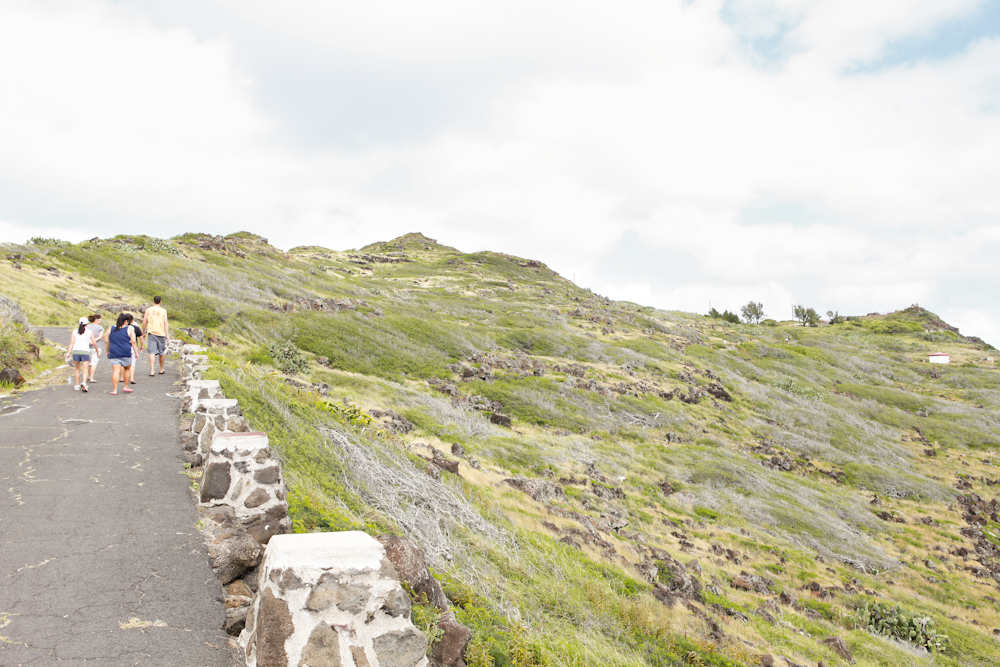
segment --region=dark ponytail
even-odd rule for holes
[[[82,322],[79,325],[77,332],[78,335],[82,335],[84,332],[86,327],[86,323]]]
[[[132,316],[128,313],[123,312],[119,314],[116,323],[116,329],[120,329],[124,327],[126,323],[132,319]]]

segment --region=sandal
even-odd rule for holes
[[[166,371],[163,370],[159,371],[159,374],[164,374],[165,372]]]
[[[119,393],[116,391],[112,391],[108,393],[111,395],[116,395]]]
[[[133,390],[129,388],[126,388],[122,390],[125,393],[133,393]]]

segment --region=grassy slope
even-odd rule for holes
[[[221,240],[191,234],[168,243],[136,237],[64,246],[6,248],[23,256],[21,271],[0,263],[0,278],[36,324],[67,324],[84,312],[79,301],[142,303],[161,293],[177,326],[202,326],[227,344],[214,346],[217,375],[286,457],[296,529],[408,530],[407,513],[421,503],[404,497],[392,508],[371,493],[370,469],[389,476],[423,469],[428,445],[447,452],[458,442],[481,466],[460,465],[461,480],[447,473],[435,493],[451,492],[485,516],[511,539],[456,521],[429,546],[461,618],[475,630],[469,664],[756,664],[757,653],[772,652],[806,664],[842,662],[820,639],[842,635],[861,665],[994,665],[1000,650],[990,631],[1000,626],[997,580],[975,575],[980,563],[951,552],[971,547],[957,496],[971,491],[993,499],[1000,443],[1000,378],[982,345],[949,332],[930,314],[916,309],[824,327],[751,327],[608,300],[578,288],[540,264],[493,253],[465,254],[415,234],[347,253],[311,247],[283,253],[244,233]],[[866,590],[934,618],[952,642],[935,661],[853,627],[852,610],[866,595]],[[703,600],[668,607],[654,600],[642,571],[655,573],[663,552],[702,567]],[[289,338],[312,358],[328,356],[330,368],[313,363],[298,388],[269,373],[265,343]],[[460,397],[479,396],[501,403],[513,428],[490,425],[480,413],[459,408],[427,381],[453,383]],[[559,483],[564,493],[539,502],[501,482],[516,475]],[[272,306],[312,298],[359,299],[355,310],[275,312]],[[394,437],[363,414],[374,408],[395,410],[417,426],[410,434]],[[693,405],[660,394],[722,384],[734,401],[705,396]],[[729,584],[742,571],[773,579],[771,595],[742,591]],[[478,369],[482,352],[494,355],[488,380],[461,381],[461,365]],[[351,458],[324,436],[323,425],[362,445]],[[925,355],[936,350],[952,353],[951,366],[930,367]],[[780,590],[800,598],[797,606],[769,603]],[[329,401],[309,389],[309,381],[329,385]],[[709,641],[710,622],[718,622],[727,638]],[[1000,526],[989,520],[984,535],[999,542]],[[589,533],[604,517],[618,527]],[[901,516],[904,523],[882,520],[877,511]],[[418,606],[421,622],[430,623],[434,614]],[[801,587],[817,581],[821,594]]]

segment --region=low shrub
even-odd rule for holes
[[[268,346],[268,352],[276,367],[283,372],[290,375],[304,372],[309,366],[309,362],[306,356],[290,341],[277,342]]]
[[[907,613],[898,605],[892,605],[887,602],[865,601],[857,611],[856,626],[872,633],[904,640],[920,646],[933,653],[941,652],[947,647],[948,637],[935,631],[934,621],[928,617]]]
[[[726,322],[734,324],[740,324],[741,322],[739,316],[727,310],[721,313],[714,308],[712,308],[707,315],[708,318],[719,319]]]
[[[872,333],[881,334],[920,333],[924,331],[923,327],[920,323],[916,322],[901,320],[865,320],[862,325]]]
[[[854,395],[860,398],[873,400],[888,406],[915,413],[925,411],[933,406],[931,401],[916,394],[888,387],[849,383],[843,383],[836,388],[841,392]]]

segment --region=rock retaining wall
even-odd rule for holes
[[[186,456],[193,469],[204,465],[198,490],[198,504],[212,538],[208,544],[213,570],[226,591],[225,630],[238,637],[250,667],[427,667],[427,638],[410,620],[410,597],[401,587],[393,561],[414,569],[380,543],[363,532],[346,532],[291,535],[285,486],[279,462],[264,433],[252,432],[236,400],[225,398],[218,381],[201,379],[210,362],[203,347],[178,344],[171,344],[170,352],[180,354],[183,386],[181,425]],[[465,635],[455,659],[445,664],[461,664],[461,652],[469,638]]]

